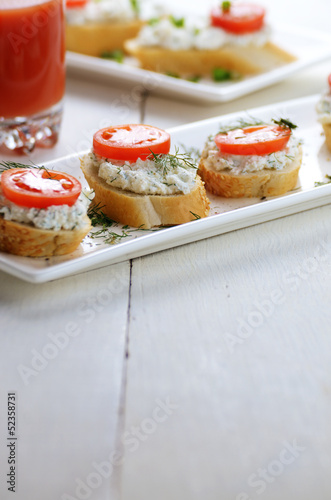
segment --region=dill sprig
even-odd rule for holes
[[[284,119],[282,118],[278,120],[272,119],[272,122],[279,126],[283,128],[288,128],[291,130],[297,128],[297,125],[293,124],[289,119]]]
[[[98,226],[106,227],[108,228],[112,226],[117,224],[114,220],[110,219],[102,210],[104,206],[101,206],[100,202],[96,205],[95,206],[92,202],[87,211],[87,214],[91,221],[91,223],[93,227]]]
[[[180,143],[180,147],[185,153],[185,154],[189,155],[193,162],[198,163],[201,157],[201,153],[202,154],[200,149],[195,147],[189,147],[182,143]]]
[[[124,238],[131,236],[129,233],[122,228],[122,233],[117,233],[113,231],[109,228],[104,227],[96,231],[92,231],[89,236],[93,239],[102,238],[103,242],[107,244],[114,244],[118,242]]]
[[[174,154],[155,154],[152,150],[149,159],[153,159],[157,167],[161,170],[163,175],[167,173],[172,170],[175,170],[179,167],[197,170],[197,166],[195,161],[188,152],[180,153],[177,147]]]
[[[222,126],[219,131],[218,133],[221,134],[226,134],[230,131],[237,129],[241,129],[247,127],[253,126],[257,126],[265,124],[266,123],[261,120],[248,115],[247,119],[241,118],[239,119],[235,122],[226,126]]]
[[[246,119],[240,119],[236,122],[227,126],[221,127],[218,133],[221,134],[226,134],[230,131],[237,129],[242,129],[246,127],[256,126],[263,125],[267,124],[267,122],[250,116]],[[271,119],[271,122],[283,128],[287,128],[292,130],[298,127],[294,124],[288,119],[284,119],[282,118],[278,120],[274,119]]]
[[[118,227],[118,223],[106,215],[103,210],[104,205],[103,207],[100,203],[96,205],[92,203],[89,207],[87,213],[91,221],[92,226],[95,227],[99,226],[99,229],[90,233],[90,238],[95,239],[102,238],[103,242],[109,244],[114,244],[118,242],[124,238],[130,236],[126,230],[129,226],[123,226],[120,234],[112,230],[116,227]]]
[[[132,9],[135,13],[137,15],[139,15],[140,11],[140,6],[138,0],[130,0],[131,5]]]
[[[43,166],[39,166],[35,164],[25,164],[17,162],[11,161],[4,161],[0,162],[0,173],[5,172],[3,171],[16,168],[21,169],[26,168],[30,168],[47,169]]]
[[[331,175],[326,174],[325,177],[328,180],[324,181],[319,181],[314,183],[314,187],[322,186],[323,185],[330,184],[331,182]]]

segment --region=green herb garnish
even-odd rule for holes
[[[198,216],[200,215],[193,213],[191,210],[190,213],[194,216],[196,220],[201,219],[201,216]]]
[[[192,147],[187,147],[185,144],[181,143],[180,144],[181,149],[183,149],[185,153],[186,154],[191,158],[192,162],[198,163],[201,157],[201,152],[198,148]]]
[[[130,0],[131,5],[132,9],[135,13],[137,16],[140,12],[140,6],[138,0]]]
[[[287,119],[282,119],[282,118],[279,120],[272,119],[272,122],[279,126],[283,128],[288,128],[292,130],[293,129],[297,128],[297,125],[293,124],[292,122]]]
[[[120,50],[116,50],[112,51],[105,51],[101,53],[100,57],[106,59],[110,59],[115,61],[119,63],[123,63],[124,59],[124,53]]]
[[[231,6],[231,2],[229,1],[223,1],[221,5],[221,8],[223,12],[229,12]]]
[[[0,173],[6,170],[12,169],[15,168],[30,168],[47,169],[43,166],[38,166],[34,164],[26,165],[28,164],[23,164],[18,162],[10,161],[4,161],[0,162]]]
[[[241,78],[241,76],[238,72],[229,70],[222,68],[218,67],[213,69],[212,73],[212,77],[214,81],[219,82],[231,80],[237,80]]]
[[[148,24],[151,26],[153,26],[159,23],[161,19],[159,18],[152,18],[148,20]]]
[[[169,20],[173,23],[172,24],[178,28],[181,28],[185,26],[185,19],[184,17],[180,18],[174,18],[176,17],[172,16],[173,15],[169,16]]]
[[[324,181],[319,181],[314,183],[314,187],[322,186],[323,185],[330,184],[331,182],[331,175],[326,174],[325,177],[328,180]]]
[[[196,171],[198,167],[189,153],[179,153],[178,149],[176,149],[175,154],[156,154],[151,151],[150,159],[153,159],[156,165],[162,172],[163,177],[167,173],[172,170],[176,170],[178,167],[195,169]]]
[[[248,119],[238,119],[238,121],[230,125],[221,127],[218,133],[221,134],[227,134],[229,131],[238,129],[242,129],[246,127],[262,125],[266,123],[256,118],[249,116],[248,115]]]
[[[231,79],[231,73],[230,71],[223,68],[214,68],[212,72],[212,76],[213,80],[217,82],[226,81]]]
[[[92,227],[101,226],[98,230],[90,232],[90,237],[93,239],[102,238],[104,242],[110,244],[114,244],[121,240],[125,237],[130,236],[126,230],[128,226],[124,226],[122,229],[122,233],[119,234],[114,231],[113,232],[113,228],[118,227],[118,223],[110,218],[103,212],[103,208],[100,204],[94,205],[92,202],[88,209],[87,214],[91,221]]]
[[[191,82],[196,83],[200,81],[201,77],[200,75],[193,75],[187,78],[187,80]]]
[[[174,78],[175,78],[179,79],[180,77],[180,75],[176,73],[172,72],[167,72],[166,75],[167,76]]]

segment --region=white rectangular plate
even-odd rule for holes
[[[205,78],[196,83],[141,69],[128,57],[122,65],[112,61],[71,52],[66,52],[67,68],[86,73],[91,73],[95,75],[106,75],[116,80],[142,84],[148,91],[169,96],[178,96],[189,100],[209,102],[225,102],[230,101],[280,81],[294,73],[313,64],[323,61],[331,56],[331,35],[291,26],[289,27],[275,27],[272,41],[297,57],[296,61],[262,74],[245,78],[239,81],[231,81],[219,83],[214,82],[210,79]]]
[[[326,174],[331,174],[330,154],[325,146],[321,126],[316,120],[315,105],[319,96],[305,98],[251,110],[248,115],[268,121],[274,118],[287,118],[298,125],[295,134],[303,140],[303,160],[298,185],[294,191],[283,196],[262,200],[258,198],[242,199],[229,199],[207,195],[211,202],[211,212],[208,218],[197,220],[175,227],[146,231],[131,229],[125,231],[128,235],[115,244],[110,245],[104,242],[103,238],[92,238],[89,234],[82,243],[77,251],[67,256],[44,259],[26,258],[0,253],[0,269],[22,279],[36,283],[49,281],[82,271],[99,267],[174,247],[299,212],[331,203],[331,184],[314,187],[315,182],[324,181]],[[177,146],[186,151],[193,147],[201,150],[207,137],[211,134],[217,133],[221,124],[231,123],[245,116],[245,113],[236,113],[229,115],[210,119],[170,129],[173,148]],[[72,155],[47,164],[48,168],[52,168],[65,171],[77,177],[86,185],[81,173],[79,163],[79,155]],[[122,235],[123,230],[121,225],[117,225],[113,230]]]

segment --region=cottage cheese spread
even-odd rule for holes
[[[225,170],[237,175],[247,173],[251,173],[260,171],[264,169],[280,170],[285,168],[291,164],[299,151],[300,141],[292,136],[284,149],[268,155],[257,156],[259,155],[251,155],[247,156],[241,155],[233,155],[221,153],[217,147],[213,139],[209,140],[205,146],[202,155],[207,168],[212,168],[217,171],[221,171]]]
[[[5,220],[9,220],[21,223],[28,224],[40,229],[59,231],[60,230],[68,230],[79,229],[86,224],[83,218],[86,214],[88,206],[93,196],[92,190],[83,190],[80,196],[74,205],[70,206],[66,205],[51,206],[46,209],[32,208],[28,208],[17,205],[4,198],[0,192],[0,216],[2,215]]]
[[[173,155],[163,155],[162,165],[150,159],[144,160],[138,159],[135,163],[123,162],[102,158],[98,158],[94,153],[90,153],[81,160],[86,164],[92,162],[95,167],[99,168],[98,175],[103,179],[111,186],[138,194],[147,195],[169,195],[181,193],[187,194],[194,188],[196,180],[197,168],[189,166],[180,161],[172,161]]]
[[[67,9],[66,14],[66,19],[69,24],[77,24],[94,23],[111,22],[130,21],[136,18],[137,15],[133,8],[130,0],[91,0],[85,7],[81,8]]]
[[[270,29],[267,25],[257,32],[241,35],[237,35],[231,34],[220,28],[210,26],[207,20],[203,21],[190,20],[185,18],[183,26],[178,26],[169,18],[163,18],[145,26],[140,32],[137,39],[138,45],[152,47],[154,46],[166,48],[171,50],[206,49],[216,49],[227,46],[233,45],[242,47],[251,45],[260,47],[265,45],[270,36]]]
[[[318,115],[318,119],[320,123],[325,124],[331,124],[331,92],[328,92],[323,95],[319,101],[316,106],[316,110]]]

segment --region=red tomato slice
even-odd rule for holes
[[[288,142],[291,135],[291,130],[288,128],[282,127],[275,125],[263,125],[261,126],[255,126],[232,130],[225,134],[218,134],[215,138],[215,142],[220,151],[223,153],[234,155],[256,155],[260,156],[270,154],[278,151],[284,148]]]
[[[331,73],[328,77],[328,81],[330,89],[331,91]]]
[[[231,2],[229,10],[222,10],[222,6],[213,8],[211,12],[211,23],[213,26],[222,28],[227,31],[236,34],[242,34],[254,32],[262,28],[264,23],[265,11],[263,7],[253,4],[236,4]]]
[[[42,208],[46,208],[53,205],[67,205],[72,206],[78,198],[82,188],[80,182],[70,175],[60,172],[50,171],[42,169],[24,169],[15,168],[4,171],[1,175],[1,186],[3,194],[7,199],[20,206],[27,207]]]
[[[70,9],[71,8],[78,8],[83,7],[87,4],[89,0],[66,0],[66,7]]]
[[[139,158],[143,160],[151,156],[152,152],[155,154],[165,154],[169,153],[170,147],[170,135],[165,131],[161,129],[147,125],[139,124],[128,124],[105,128],[100,130],[94,134],[93,141],[93,152],[99,156],[115,160],[134,162]]]

